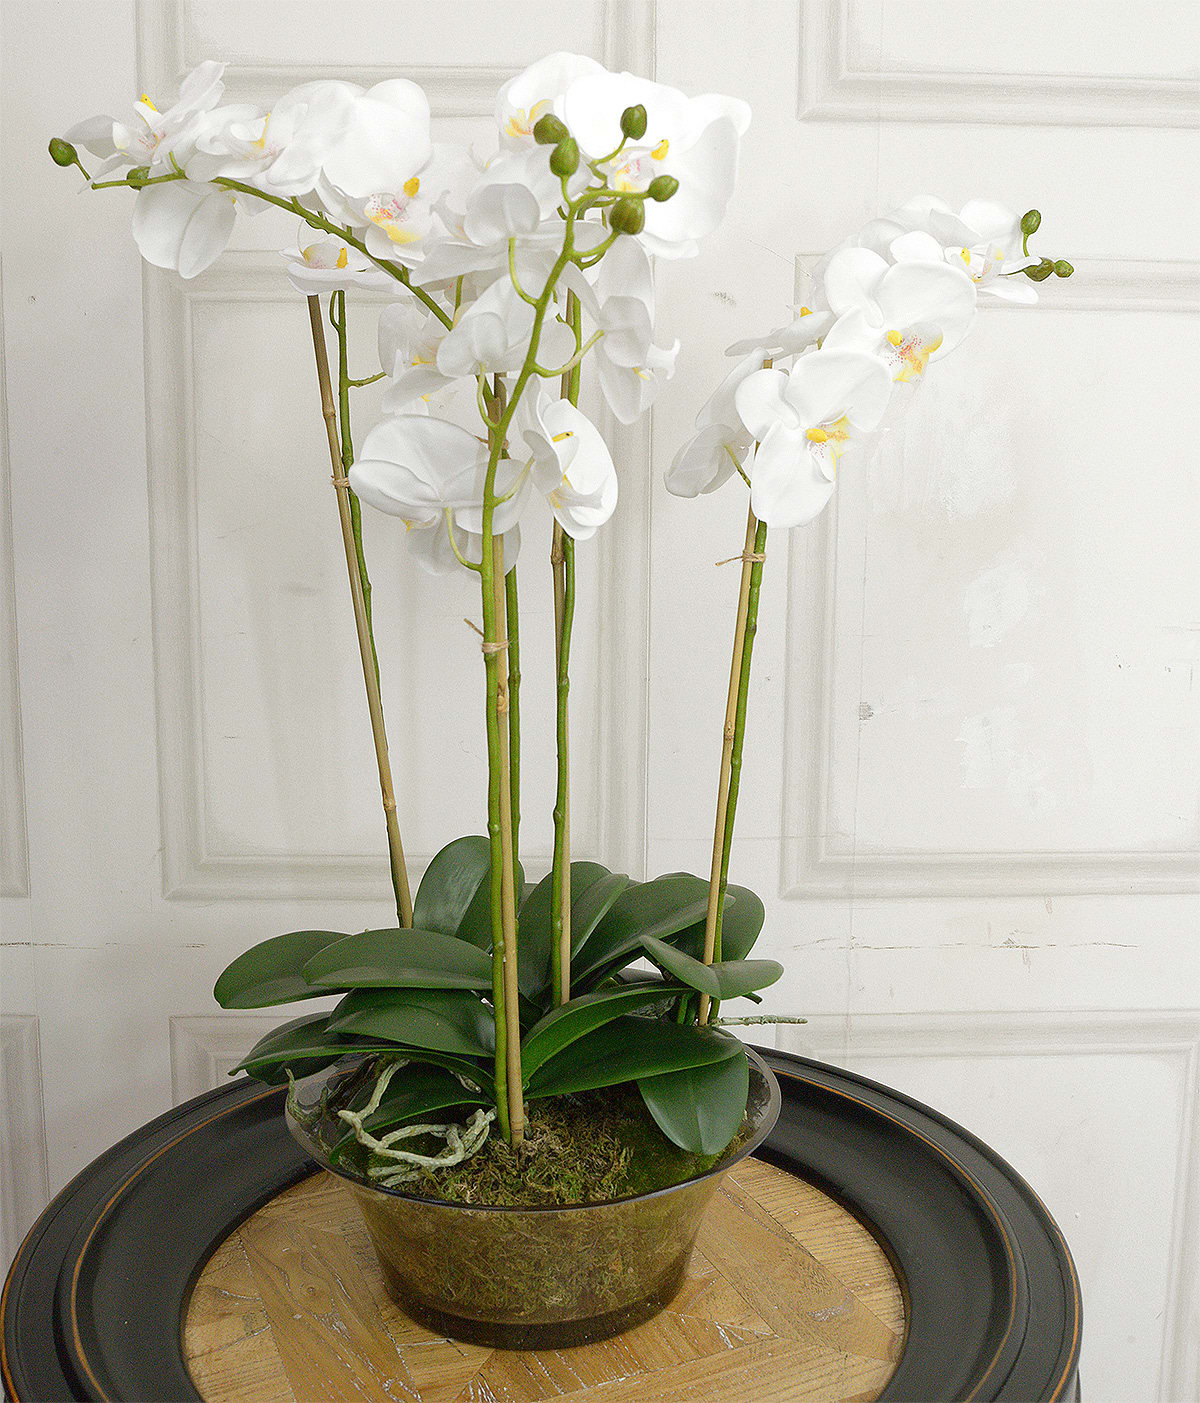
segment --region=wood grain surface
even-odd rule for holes
[[[684,1288],[667,1309],[649,1322],[601,1344],[555,1351],[498,1351],[443,1339],[410,1321],[388,1297],[356,1205],[334,1176],[317,1174],[269,1202],[228,1238],[205,1266],[189,1305],[184,1332],[185,1354],[196,1386],[209,1403],[523,1403],[566,1397],[603,1403],[759,1403],[798,1399],[810,1403],[872,1403],[895,1369],[905,1334],[902,1293],[885,1255],[868,1231],[830,1198],[789,1174],[750,1158],[731,1173],[709,1207]]]

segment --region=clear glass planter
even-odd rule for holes
[[[294,1112],[289,1106],[288,1125],[293,1135],[315,1159],[346,1182],[363,1215],[391,1295],[410,1316],[437,1333],[480,1344],[513,1349],[560,1348],[598,1341],[645,1321],[666,1306],[679,1292],[705,1208],[726,1172],[760,1146],[776,1122],[781,1102],[776,1078],[759,1056],[750,1049],[750,1087],[742,1142],[712,1168],[677,1185],[629,1198],[563,1207],[493,1207],[456,1204],[371,1185],[341,1163],[330,1164],[327,1152],[346,1127],[323,1113],[323,1097],[333,1081],[348,1074],[342,1064],[296,1084]]]

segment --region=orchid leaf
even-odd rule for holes
[[[490,989],[492,977],[491,957],[474,945],[456,937],[422,929],[376,929],[349,936],[323,948],[304,965],[304,978],[324,991],[369,987]]]
[[[588,988],[590,983],[613,972],[638,955],[643,935],[666,938],[693,925],[704,916],[707,903],[707,883],[685,873],[630,886],[618,896],[582,946],[572,974],[572,987]]]
[[[487,893],[490,873],[490,843],[486,836],[468,835],[450,842],[434,856],[422,877],[413,906],[414,928],[457,936],[481,888]],[[490,948],[490,923],[487,927],[487,943],[482,948]],[[461,937],[477,944],[481,942],[464,933]]]
[[[683,991],[683,986],[666,986],[660,980],[604,990],[574,998],[546,1015],[532,1028],[522,1044],[522,1069],[526,1083],[541,1065],[571,1043],[585,1036],[604,1024],[644,1006]]]
[[[718,1062],[736,1056],[742,1049],[739,1040],[713,1028],[682,1025],[659,1019],[626,1014],[577,1039],[541,1065],[531,1079],[526,1093],[532,1098],[574,1093]]]
[[[642,945],[651,959],[668,974],[692,988],[717,999],[733,999],[774,983],[783,975],[783,965],[771,960],[730,960],[707,965],[663,941],[650,936],[643,936]]]
[[[684,1150],[703,1155],[718,1155],[735,1136],[745,1117],[749,1088],[749,1066],[746,1054],[740,1045],[734,1055],[724,1060],[639,1079],[638,1084],[643,1100],[655,1121],[668,1139]]]
[[[345,932],[306,930],[274,936],[250,948],[228,965],[218,978],[214,988],[214,998],[221,1007],[229,1009],[260,1008],[325,995],[327,990],[313,988],[302,975],[304,964],[326,946],[346,939]]]
[[[328,1030],[464,1056],[490,1057],[494,1050],[494,1026],[491,1012],[470,991],[455,989],[358,989],[346,995],[333,1011]]]
[[[531,889],[520,909],[518,951],[520,990],[527,998],[536,999],[550,986],[552,950],[551,907],[554,875],[552,871]],[[596,883],[612,876],[601,864],[579,860],[570,865],[572,936],[574,940],[576,907]]]
[[[368,1054],[394,1051],[389,1044],[375,1044],[328,1032],[329,1013],[321,1013],[304,1016],[284,1023],[263,1036],[230,1074],[245,1070],[253,1077],[271,1086],[285,1081],[288,1069],[297,1078],[308,1076],[352,1053]]]

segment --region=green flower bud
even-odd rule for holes
[[[647,129],[648,119],[646,108],[639,104],[627,108],[622,112],[620,123],[621,130],[624,136],[635,141],[639,140],[644,136]]]
[[[1054,272],[1055,266],[1051,260],[1043,259],[1037,266],[1024,269],[1025,276],[1036,282],[1042,282]]]
[[[679,181],[672,176],[664,174],[656,177],[652,180],[646,192],[649,198],[657,202],[662,202],[671,198],[677,191],[679,187]]]
[[[551,153],[549,162],[551,171],[558,177],[568,177],[574,174],[578,168],[580,159],[578,145],[574,139],[567,136],[556,145]]]
[[[1054,263],[1053,270],[1055,275],[1061,278],[1066,278],[1072,275],[1074,271],[1073,265],[1065,260],[1059,260]]]
[[[1037,231],[1041,222],[1041,213],[1035,209],[1031,209],[1024,214],[1020,221],[1020,228],[1023,235],[1027,238]]]
[[[55,137],[50,140],[48,147],[49,153],[52,159],[58,166],[66,168],[78,163],[78,154],[74,145],[61,138]]]
[[[150,169],[147,165],[130,169],[127,173],[126,180],[132,187],[140,189],[145,185],[150,177]]]
[[[567,127],[557,116],[547,113],[536,122],[533,128],[533,133],[536,143],[543,145],[556,145],[569,135]]]
[[[613,207],[610,214],[610,224],[612,229],[620,234],[635,235],[641,232],[645,223],[644,203],[639,200],[619,199]]]

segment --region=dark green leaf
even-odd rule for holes
[[[527,998],[536,999],[551,985],[551,906],[553,873],[549,873],[529,892],[520,909],[518,949],[520,990]],[[604,867],[597,863],[581,861],[571,863],[572,939],[575,933],[575,911],[587,892],[598,882],[611,876]]]
[[[490,844],[487,836],[469,835],[452,841],[435,855],[422,877],[414,903],[413,923],[416,928],[452,935],[457,935],[482,885],[486,894],[490,870]],[[487,949],[490,945],[490,926],[488,932]]]
[[[703,917],[707,902],[707,884],[698,878],[683,873],[631,886],[620,895],[583,945],[572,973],[572,990],[602,975],[612,973],[639,954],[641,938],[646,935],[664,938],[693,925]]]
[[[377,1110],[363,1122],[364,1128],[375,1137],[403,1124],[423,1120],[433,1113],[451,1108],[487,1104],[490,1098],[463,1086],[453,1075],[439,1068],[412,1064],[395,1073]],[[348,1130],[346,1135],[333,1146],[330,1156],[335,1161],[355,1140],[354,1130]]]
[[[600,922],[630,885],[630,878],[622,873],[607,873],[572,901],[572,957],[578,953]]]
[[[252,947],[228,965],[216,981],[214,997],[222,1008],[258,1008],[325,995],[326,990],[312,988],[301,974],[304,964],[321,949],[346,937],[344,932],[308,930],[275,936]]]
[[[546,1015],[533,1027],[522,1043],[522,1060],[523,1076],[527,1082],[536,1069],[568,1045],[604,1024],[647,1004],[682,991],[682,986],[666,986],[656,981],[604,990],[575,998]]]
[[[608,1023],[569,1045],[540,1067],[527,1088],[531,1098],[563,1094],[602,1087],[720,1061],[737,1055],[742,1049],[739,1040],[712,1028],[682,1025],[658,1019],[628,1015]]]
[[[760,898],[751,889],[741,886],[732,885],[727,888],[727,903],[723,912],[721,950],[722,960],[744,960],[753,947],[762,929],[765,918],[765,908]]]
[[[329,1013],[321,1013],[301,1017],[282,1024],[261,1038],[231,1074],[244,1070],[257,1079],[268,1084],[279,1084],[286,1080],[286,1069],[290,1069],[297,1079],[309,1075],[351,1053],[368,1053],[393,1050],[389,1045],[364,1043],[359,1040],[340,1036],[328,1031]]]
[[[654,1119],[667,1138],[684,1150],[703,1155],[718,1155],[735,1136],[745,1117],[749,1087],[749,1065],[745,1052],[740,1047],[736,1055],[722,1061],[644,1078],[638,1084],[644,1101]]]
[[[777,962],[768,960],[730,960],[707,965],[661,940],[644,935],[642,944],[650,958],[668,974],[694,989],[718,999],[732,999],[772,984],[783,975],[783,966]]]
[[[491,958],[476,946],[452,936],[419,929],[380,929],[354,934],[324,948],[304,965],[304,978],[325,990],[370,987],[404,987],[490,989],[492,977]]]
[[[454,934],[488,952],[492,947],[492,928],[490,878],[480,883],[474,897]],[[524,891],[524,869],[518,861],[516,865],[516,889]]]
[[[329,1031],[347,1033],[465,1056],[491,1056],[494,1049],[494,1028],[491,1012],[469,991],[451,989],[361,989],[346,995],[332,1012]]]

